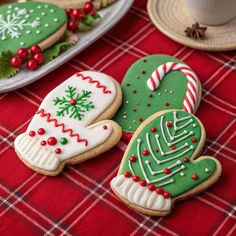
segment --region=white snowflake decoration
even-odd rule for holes
[[[21,9],[17,11],[17,13],[13,13],[6,16],[4,20],[4,15],[0,15],[0,35],[2,40],[5,40],[8,34],[12,39],[17,38],[19,38],[21,34],[19,31],[23,29],[24,29],[24,27],[28,26],[32,28],[37,28],[40,24],[39,18],[31,22],[26,22],[28,21],[21,16],[23,16],[28,13],[26,9]]]

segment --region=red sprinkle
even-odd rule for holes
[[[149,103],[147,103],[147,106],[150,107],[152,105]]]
[[[182,160],[186,163],[189,162],[189,158],[186,157]]]
[[[167,168],[165,168],[163,172],[168,175],[169,174],[171,173],[171,170]]]
[[[164,192],[163,196],[165,196],[163,197],[167,199],[170,198],[170,193],[168,192]]]
[[[149,155],[149,151],[147,150],[145,150],[141,153],[145,156]]]
[[[127,88],[129,85],[130,87],[130,83],[126,83]]]
[[[157,131],[156,127],[152,127],[151,130],[151,132],[156,132]]]
[[[160,151],[157,149],[155,149],[156,154],[158,152]]]
[[[45,129],[43,128],[39,128],[38,130],[38,134],[41,135],[45,134]]]
[[[167,102],[164,103],[165,106],[169,106],[169,103]]]
[[[167,124],[168,129],[169,128],[172,127],[172,122],[168,121]]]
[[[141,122],[143,122],[143,118],[141,118],[137,119]]]
[[[131,177],[131,175],[129,171],[126,171],[124,174],[125,177],[127,178]]]
[[[132,90],[132,93],[136,93],[137,91],[136,90]]]
[[[62,151],[60,148],[56,148],[55,151],[56,154],[60,154]]]
[[[103,125],[103,129],[106,130],[107,129],[107,125]]]
[[[192,140],[190,140],[194,143],[198,141],[197,140],[196,138],[192,138]]]
[[[135,175],[133,178],[134,182],[138,182],[139,180],[139,176]]]
[[[140,183],[141,186],[146,186],[147,184],[146,180],[141,180]]]
[[[156,193],[159,194],[163,194],[164,192],[162,188],[158,187],[157,189],[156,187]]]
[[[176,146],[171,146],[171,150],[176,150]]]
[[[154,191],[155,189],[155,188],[154,184],[150,184],[149,183],[148,188],[150,191]]]
[[[133,155],[128,159],[132,162],[135,162],[136,161],[136,157],[137,156]]]
[[[71,99],[70,102],[71,105],[75,105],[76,104],[76,100],[75,99]]]
[[[51,146],[53,146],[57,144],[57,139],[54,137],[49,137],[47,141],[47,143]]]
[[[133,112],[136,112],[136,109],[133,109]]]
[[[35,131],[30,131],[29,134],[29,136],[34,137],[36,135]]]
[[[41,146],[44,146],[48,143],[44,140],[42,140],[40,143]]]
[[[193,180],[198,180],[198,175],[197,174],[193,174],[192,177]]]
[[[147,96],[152,97],[153,97],[153,94],[150,94]]]
[[[147,72],[144,70],[142,70],[141,73],[144,74]]]

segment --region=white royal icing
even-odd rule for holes
[[[50,113],[52,119],[54,118],[58,121],[56,122],[64,124],[65,129],[72,129],[74,133],[78,133],[81,139],[85,139],[89,142],[86,147],[85,142],[77,142],[77,137],[70,137],[69,132],[62,132],[62,127],[54,127],[54,122],[47,122],[47,117],[41,117],[40,114],[35,114],[26,131],[27,137],[25,139],[25,134],[18,136],[15,141],[15,148],[22,158],[29,162],[33,166],[47,170],[55,170],[60,162],[71,158],[94,148],[105,142],[108,139],[112,132],[112,126],[105,121],[91,125],[90,124],[106,110],[113,102],[117,94],[115,84],[111,78],[105,74],[97,72],[87,71],[79,73],[83,76],[74,75],[50,92],[45,98],[37,111],[43,109],[45,113]],[[69,115],[61,116],[56,115],[59,105],[54,105],[53,100],[57,97],[63,97],[68,86],[72,86],[77,88],[77,92],[81,94],[82,90],[86,90],[91,92],[89,100],[93,102],[94,108],[83,113],[84,115],[81,120],[70,118]],[[47,165],[47,160],[43,166],[38,162],[33,161],[30,153],[26,155],[24,149],[29,148],[33,141],[37,149],[48,151],[59,161],[53,164]],[[89,80],[83,80],[81,76],[85,77],[89,76],[94,80],[99,81],[100,84],[106,86],[106,90],[108,90],[112,93],[104,93],[102,88],[98,88],[96,83],[90,83]],[[55,137],[58,141],[56,145],[54,146],[47,145],[42,147],[39,143],[44,140],[46,141],[50,137]],[[49,158],[44,156],[44,151],[36,153],[38,159]],[[44,135],[37,135],[38,128],[42,128],[46,131]],[[63,137],[69,141],[66,145],[62,145],[59,140]],[[33,138],[28,135],[30,131],[35,131],[36,134]],[[59,154],[55,154],[55,149],[59,148],[63,151]],[[103,128],[105,124],[106,129]],[[26,141],[20,141],[24,139]]]
[[[159,194],[158,194],[154,191],[150,191],[147,186],[143,187],[144,186],[141,186],[139,182],[134,182],[131,178],[127,178],[122,175],[118,175],[118,176],[113,179],[112,178],[111,184],[112,188],[122,197],[126,199],[130,202],[138,205],[144,208],[157,211],[169,211],[171,207],[171,198],[166,199],[163,195]]]

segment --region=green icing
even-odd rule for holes
[[[24,47],[27,48],[31,47],[33,44],[37,44],[43,41],[56,32],[67,22],[67,17],[64,11],[57,6],[53,4],[36,2],[32,2],[28,3],[18,3],[8,4],[0,7],[0,53],[3,51],[10,50],[15,54],[18,48]]]
[[[180,128],[175,134],[177,136],[184,132],[184,134],[174,139],[173,142],[181,140],[173,145],[176,147],[176,151],[171,150],[171,146],[168,146],[166,142],[171,142],[169,135],[168,137],[167,128],[172,136],[174,132],[174,116],[173,112],[169,112],[157,117],[146,125],[134,140],[133,140],[128,153],[125,157],[124,164],[121,173],[128,171],[131,173],[133,169],[134,175],[138,175],[141,179],[147,179],[151,182],[164,177],[167,177],[159,182],[153,183],[156,187],[162,187],[166,191],[170,193],[172,197],[176,197],[184,193],[208,179],[216,171],[216,165],[215,161],[209,158],[206,158],[202,160],[192,162],[190,159],[194,153],[197,147],[199,147],[202,134],[200,123],[193,115],[180,110],[178,110],[176,114],[177,118],[187,117],[187,119],[177,122],[176,126]],[[151,151],[160,162],[177,156],[177,158],[158,164],[152,156]],[[153,171],[161,171],[158,174],[152,175],[145,161],[149,161],[149,164]],[[140,161],[139,160],[137,147],[139,138],[141,139],[140,148]],[[167,140],[164,139],[161,129],[161,121],[163,118],[163,131]],[[132,155],[136,156],[136,162],[130,162],[129,159]],[[148,132],[149,136],[151,150],[148,146],[146,135]],[[163,172],[165,168],[169,168],[171,172],[168,175]],[[198,180],[193,180],[192,177],[193,173],[198,175]],[[160,148],[156,140],[155,135],[159,135]],[[149,154],[145,156],[142,152],[146,149],[148,149]],[[166,122],[172,122],[172,126],[168,129]],[[161,148],[164,153],[172,151],[173,152],[165,155],[161,155]],[[146,178],[141,168],[140,162],[142,163],[144,171],[146,174]],[[169,167],[177,163],[177,161],[182,161],[177,166]],[[184,162],[183,158],[189,158],[190,162]],[[154,127],[156,128],[156,133],[150,130]],[[197,142],[192,142],[192,138],[196,138]],[[209,172],[206,172],[205,168],[208,168]],[[182,165],[185,169],[180,169]],[[187,142],[188,146],[184,146]],[[155,152],[157,148],[159,152]],[[192,130],[192,135],[189,134]],[[191,145],[193,149],[190,149]]]
[[[151,91],[148,87],[146,83],[148,79],[155,69],[159,66],[165,63],[170,62],[179,62],[185,64],[181,61],[177,59],[170,56],[164,55],[152,55],[143,58],[137,61],[130,67],[125,76],[123,80],[121,85],[123,94],[123,102],[118,112],[113,119],[120,124],[123,129],[128,132],[134,132],[138,127],[141,123],[138,118],[141,118],[144,120],[150,116],[158,111],[162,110],[171,109],[182,109],[184,99],[186,94],[187,82],[187,78],[182,72],[178,71],[173,71],[168,73],[162,81],[159,88],[155,91]],[[168,101],[169,106],[164,105]],[[152,93],[152,97],[147,96]],[[127,87],[127,83],[131,85]],[[136,89],[136,93],[132,92]],[[143,70],[145,74],[142,73]]]

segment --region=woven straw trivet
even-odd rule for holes
[[[197,49],[205,50],[210,51],[226,51],[236,49],[236,18],[235,18],[226,24],[218,26],[207,26],[208,28],[206,32],[206,38],[203,40],[200,39],[196,40],[186,37],[184,32],[187,26],[190,26],[197,21],[189,16],[187,11],[185,8],[183,0],[149,0],[147,5],[148,13],[151,19],[154,24],[159,30],[170,38],[177,42],[190,47]]]
[[[84,4],[89,0],[32,0],[35,1],[46,2],[53,3],[58,5],[62,8],[66,9],[68,8],[79,9],[83,8]],[[93,2],[94,6],[96,10],[107,6],[116,0],[96,0],[94,1]],[[18,0],[18,2],[26,2],[26,0]]]

